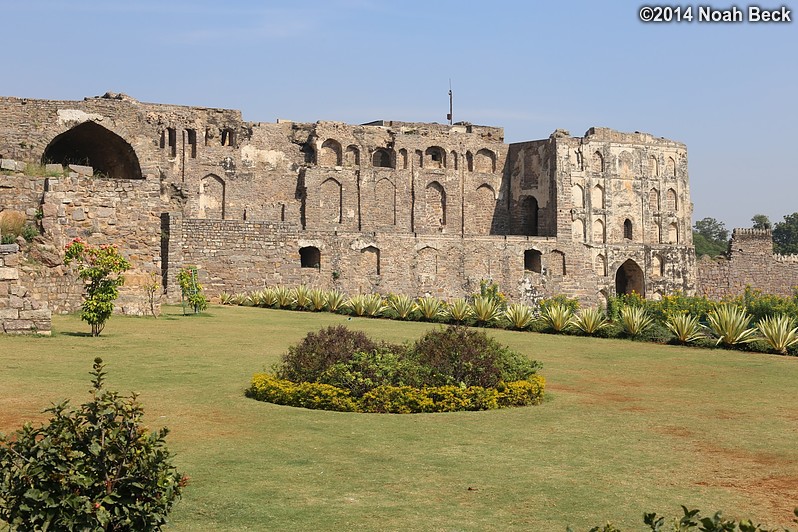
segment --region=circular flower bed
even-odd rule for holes
[[[375,342],[361,332],[351,331],[344,326],[331,327],[309,334],[298,344],[291,347],[271,373],[256,373],[246,393],[248,397],[277,404],[316,409],[359,412],[396,413],[445,412],[467,410],[481,410],[537,404],[542,400],[545,381],[538,373],[539,364],[504,346],[480,331],[454,326],[430,331],[413,344],[395,345]]]

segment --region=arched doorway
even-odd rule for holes
[[[43,163],[76,164],[94,167],[95,175],[123,179],[142,179],[141,170],[137,156],[132,147],[121,137],[108,129],[93,122],[85,122],[55,137],[46,148],[42,157]]]
[[[642,270],[634,260],[628,259],[619,267],[616,273],[616,292],[618,295],[636,293],[644,297],[644,275]]]

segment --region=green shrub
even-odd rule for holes
[[[715,304],[704,296],[686,296],[679,292],[670,295],[665,295],[658,301],[646,300],[645,306],[649,314],[657,321],[661,323],[665,323],[669,316],[679,314],[688,314],[696,317],[699,322],[705,321],[707,315]]]
[[[383,385],[420,387],[426,379],[424,368],[401,354],[397,354],[385,348],[381,348],[368,352],[355,352],[349,360],[334,363],[318,376],[317,382],[328,384],[348,390],[354,397],[359,397],[379,386]]]
[[[487,336],[484,332],[460,326],[450,326],[426,332],[411,348],[419,364],[426,366],[430,369],[430,380],[427,385],[439,386],[452,384],[470,386],[495,387],[499,382],[525,379],[537,371],[539,364],[500,344],[494,339]]]
[[[259,373],[254,375],[250,388],[246,392],[247,396],[258,400],[282,405],[313,409],[339,411],[356,411],[357,407],[355,402],[350,396],[348,391],[331,385],[312,382],[301,382],[297,383],[287,380],[279,379],[267,373]]]
[[[372,413],[393,413],[402,414],[431,412],[434,404],[426,390],[409,386],[394,386],[384,385],[371,390],[362,397],[360,404],[361,411]]]
[[[36,428],[28,423],[10,438],[0,437],[0,520],[8,524],[11,530],[160,530],[188,479],[176,470],[165,444],[166,428],[151,432],[141,425],[144,412],[135,395],[125,398],[103,388],[105,375],[101,358],[96,358],[93,365],[92,400],[71,411],[66,401],[46,410],[53,415],[46,425]]]
[[[298,345],[290,347],[276,368],[277,377],[295,382],[316,382],[320,375],[334,364],[349,361],[356,352],[370,352],[380,347],[363,333],[358,331],[352,331],[340,325],[326,327],[316,333],[310,332]]]
[[[181,299],[184,303],[184,315],[186,303],[192,310],[195,315],[202,311],[207,309],[209,301],[203,292],[203,287],[198,281],[197,267],[187,266],[179,270],[177,276],[178,283],[181,289]]]
[[[107,246],[93,247],[77,238],[66,246],[64,264],[69,265],[73,263],[77,264],[78,276],[85,285],[85,295],[80,318],[90,324],[92,336],[99,336],[114,311],[114,302],[119,294],[118,288],[124,284],[124,273],[132,266],[119,252],[115,246]],[[202,300],[198,298],[193,301],[196,309]],[[202,287],[197,285],[200,296]],[[208,299],[204,299],[205,307]],[[182,279],[179,273],[178,280]]]
[[[770,294],[764,294],[758,290],[754,290],[747,286],[742,296],[734,299],[732,303],[741,304],[751,316],[753,322],[759,322],[765,317],[781,315],[785,315],[790,317],[795,320],[798,320],[798,300],[795,298],[788,298]]]
[[[580,307],[578,300],[574,298],[569,298],[564,295],[557,295],[557,296],[542,299],[539,304],[541,312],[545,311],[548,307],[557,305],[566,307],[574,314]]]

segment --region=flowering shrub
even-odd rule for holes
[[[114,303],[119,294],[118,287],[124,284],[124,278],[122,274],[130,268],[130,263],[121,255],[116,247],[111,245],[105,245],[98,247],[93,247],[76,237],[65,249],[65,255],[64,264],[69,265],[76,262],[78,269],[78,276],[84,281],[86,293],[82,309],[81,319],[91,325],[92,336],[99,336],[107,321],[113,313]]]

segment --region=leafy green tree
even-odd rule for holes
[[[129,269],[131,265],[119,252],[115,246],[109,245],[93,247],[76,237],[66,248],[64,264],[69,265],[73,262],[77,264],[79,277],[84,281],[86,293],[82,309],[81,319],[91,325],[92,336],[98,336],[104,328],[106,322],[113,313],[114,303],[119,294],[118,287],[124,284],[124,278],[123,273]]]
[[[177,276],[179,284],[181,288],[182,298],[184,306],[184,315],[185,313],[185,304],[188,303],[195,315],[208,308],[208,298],[204,295],[202,286],[197,279],[197,268],[188,266],[180,269]]]
[[[770,221],[768,216],[761,214],[755,214],[751,219],[754,229],[771,229],[772,225]]]
[[[699,220],[694,223],[693,239],[697,256],[708,255],[713,257],[725,253],[728,247],[729,232],[722,222],[710,217]]]
[[[76,410],[70,409],[66,401],[45,410],[53,415],[47,424],[35,429],[29,423],[10,437],[0,436],[0,519],[16,531],[53,530],[131,531],[161,529],[172,506],[180,496],[188,480],[171,464],[171,456],[165,445],[166,428],[151,432],[141,426],[143,411],[134,394],[130,398],[120,397],[118,393],[103,389],[105,373],[101,358],[95,358],[93,368],[92,399]]]
[[[789,215],[785,215],[783,222],[777,222],[773,229],[773,233],[774,251],[781,254],[798,254],[798,211]]]

